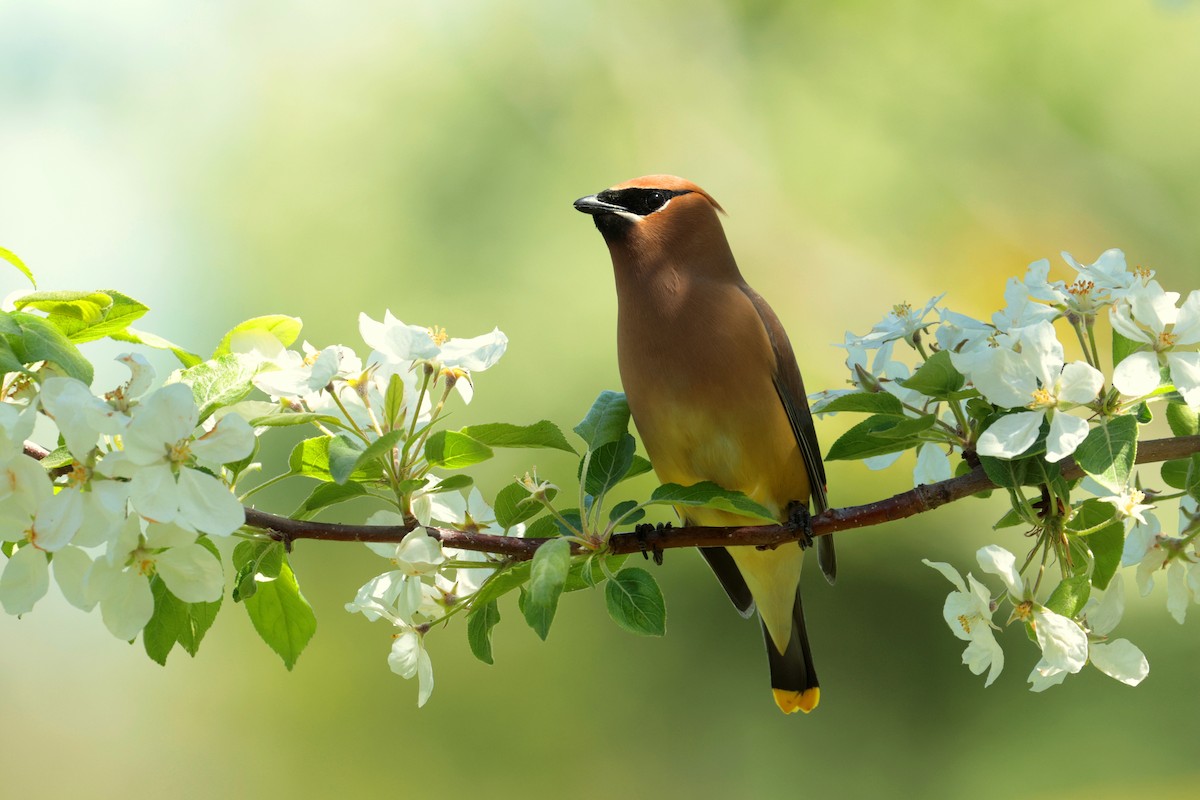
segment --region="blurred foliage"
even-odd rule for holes
[[[508,356],[478,381],[475,405],[454,412],[463,425],[486,418],[574,424],[600,389],[617,387],[612,283],[602,242],[571,200],[649,171],[683,174],[710,190],[730,213],[726,226],[745,273],[787,324],[811,390],[840,381],[842,330],[864,331],[897,301],[921,302],[944,289],[953,308],[984,316],[999,306],[1003,279],[1064,248],[1086,262],[1113,245],[1178,289],[1194,287],[1200,255],[1200,152],[1196,148],[1200,13],[1193,2],[769,2],[426,2],[165,4],[126,0],[97,5],[9,0],[0,9],[0,243],[20,254],[47,287],[122,286],[152,307],[143,327],[202,351],[235,322],[258,313],[298,314],[314,344],[356,343],[359,310],[473,335],[498,325],[512,337]],[[1198,725],[1190,703],[1196,622],[1175,627],[1157,596],[1134,607],[1123,628],[1150,656],[1151,678],[1133,691],[1090,670],[1039,697],[1023,688],[1028,664],[1016,657],[990,690],[958,663],[960,646],[940,620],[945,582],[918,562],[923,555],[964,565],[979,543],[1021,544],[988,531],[989,510],[964,503],[915,520],[842,536],[842,578],[835,590],[809,579],[805,603],[824,690],[819,712],[785,719],[770,702],[758,626],[740,621],[696,556],[670,553],[658,576],[668,599],[667,639],[632,638],[607,621],[601,596],[571,595],[547,644],[517,624],[500,629],[492,668],[475,662],[456,628],[430,639],[439,690],[419,714],[413,687],[386,670],[387,631],[341,612],[377,558],[354,546],[302,542],[293,561],[320,619],[315,641],[289,675],[246,625],[217,625],[199,658],[158,668],[61,603],[0,623],[5,793],[48,796],[448,794],[462,789],[499,797],[892,795],[1006,797],[1193,796]],[[905,462],[886,475],[854,464],[830,466],[831,499],[839,506],[890,495],[910,483]],[[478,474],[485,492],[532,466],[516,454]],[[837,417],[818,424],[826,445],[852,420]],[[567,457],[536,464],[544,477],[572,470]],[[296,499],[263,493],[264,506],[285,511]]]

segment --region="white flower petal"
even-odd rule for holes
[[[998,576],[1005,584],[1010,595],[1020,601],[1025,599],[1025,587],[1024,582],[1016,566],[1016,557],[1008,551],[996,545],[988,545],[978,550],[976,556],[979,563],[984,572]]]
[[[1116,626],[1123,615],[1125,603],[1124,598],[1123,576],[1118,572],[1112,579],[1107,589],[1103,591],[1101,598],[1097,601],[1093,591],[1093,599],[1089,600],[1085,614],[1089,626],[1094,634],[1098,636],[1107,636]]]
[[[45,499],[39,507],[33,525],[34,534],[37,546],[46,551],[51,552],[57,551],[69,543],[79,529],[83,521],[83,509],[82,494],[78,491],[68,491],[60,492]]]
[[[0,603],[6,612],[13,615],[19,615],[29,612],[48,590],[49,584],[49,568],[46,554],[37,548],[30,545],[25,545],[16,551],[4,566],[3,573],[0,577]]]
[[[230,490],[223,483],[212,476],[194,469],[182,468],[178,477],[179,515],[180,519],[198,530],[214,536],[228,536],[245,523],[245,510]]]
[[[1089,425],[1087,421],[1059,410],[1053,415],[1046,442],[1047,446],[1046,462],[1055,463],[1074,453],[1078,446],[1086,439],[1089,432]]]
[[[1193,410],[1200,410],[1200,352],[1171,352],[1166,355],[1172,381],[1178,391],[1182,396],[1186,404]]]
[[[173,595],[185,603],[214,602],[222,597],[224,586],[224,577],[220,562],[213,554],[200,544],[190,544],[171,548],[154,557],[157,572]]]
[[[96,603],[90,602],[85,591],[85,581],[93,560],[79,547],[68,546],[56,553],[52,562],[52,566],[55,578],[64,596],[70,604],[85,611],[90,611]]]
[[[1060,378],[1057,382],[1058,386],[1057,396],[1059,400],[1079,404],[1092,403],[1104,386],[1104,377],[1101,372],[1085,362],[1075,361],[1063,367]]]
[[[1086,633],[1071,619],[1044,608],[1036,608],[1033,613],[1035,634],[1044,659],[1048,664],[1071,673],[1078,672],[1087,661],[1088,644]]]
[[[1001,648],[989,628],[978,636],[974,637],[963,653],[962,660],[968,666],[972,673],[977,675],[982,673],[984,669],[989,669],[988,675],[985,681],[985,688],[991,685],[1001,672],[1004,664],[1004,656]]]
[[[1139,397],[1152,393],[1160,384],[1160,370],[1157,355],[1152,352],[1143,351],[1131,354],[1121,361],[1116,367],[1113,374],[1113,384],[1122,394],[1134,397]]]
[[[473,372],[483,371],[494,365],[505,352],[508,341],[507,336],[497,328],[490,333],[466,339],[451,339],[441,348],[440,359],[445,366],[458,367]]]
[[[227,414],[221,418],[213,430],[198,438],[191,444],[191,452],[200,460],[216,465],[225,464],[243,459],[252,452],[254,445],[254,433],[247,421],[236,414]]]
[[[1190,589],[1187,584],[1186,568],[1181,560],[1175,558],[1167,566],[1167,608],[1169,612],[1179,624],[1184,624],[1188,607],[1192,599]]]
[[[1149,669],[1148,661],[1142,651],[1127,640],[1121,639],[1112,642],[1093,644],[1091,648],[1091,662],[1104,673],[1127,685],[1136,686],[1148,675]]]
[[[134,570],[124,570],[115,573],[107,583],[104,595],[100,598],[101,614],[104,623],[111,633],[119,639],[127,641],[133,639],[145,626],[153,615],[154,602],[148,579]]]
[[[1045,415],[1040,411],[1028,411],[1008,415],[997,420],[982,433],[977,444],[977,452],[982,455],[1004,458],[1012,458],[1028,450],[1036,439]]]
[[[944,576],[961,592],[967,592],[966,587],[960,574],[954,567],[945,562],[933,562],[927,559],[922,559],[922,563],[938,571]]]
[[[130,500],[137,513],[149,520],[163,523],[175,521],[179,514],[179,491],[176,478],[166,463],[137,468],[130,483]]]
[[[965,365],[971,369],[968,376],[986,399],[1003,408],[1020,408],[1029,402],[1033,392],[1037,387],[1034,375],[1030,373],[1025,360],[1018,354],[1007,348],[990,348],[978,352],[974,359]]]
[[[1043,659],[1029,675],[1028,681],[1031,685],[1031,691],[1040,692],[1063,682],[1068,672],[1063,669],[1050,665]]]
[[[931,484],[952,478],[952,472],[949,459],[946,454],[937,444],[927,443],[919,447],[916,465],[914,471],[914,485]]]

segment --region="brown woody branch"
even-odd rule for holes
[[[812,536],[821,536],[844,530],[871,526],[916,515],[980,492],[996,488],[979,466],[968,474],[934,484],[920,486],[886,499],[862,505],[830,510],[812,518]],[[649,530],[642,533],[617,533],[608,542],[609,552],[623,554],[682,547],[749,546],[772,548],[801,539],[804,534],[797,525],[785,523],[773,525],[730,527],[684,527]],[[261,530],[289,546],[296,539],[390,543],[399,543],[415,526],[371,526],[303,521],[272,514],[253,508],[246,508],[246,526]],[[446,546],[464,550],[488,552],[519,560],[528,560],[546,539],[527,539],[442,528],[426,527],[427,532]],[[1187,457],[1200,451],[1200,435],[1144,441],[1138,444],[1136,463],[1152,463]],[[1084,473],[1071,458],[1061,462],[1061,474],[1068,480],[1081,477]],[[43,447],[26,442],[25,453],[40,460],[49,454]]]
[[[844,530],[871,526],[920,514],[971,495],[997,487],[978,466],[968,474],[934,484],[920,486],[887,499],[863,505],[829,510],[812,518],[812,536],[821,536]],[[731,527],[682,527],[650,530],[643,533],[620,533],[612,535],[608,545],[610,553],[623,554],[682,547],[739,546],[775,547],[802,539],[803,532],[792,523],[774,525]],[[368,526],[300,521],[247,507],[245,523],[289,544],[296,539],[397,543],[415,526]],[[427,531],[448,547],[503,555],[515,560],[527,560],[546,539],[527,539],[428,527]],[[1152,463],[1187,457],[1200,451],[1200,435],[1144,441],[1138,444],[1136,463]],[[1060,463],[1062,475],[1068,480],[1081,477],[1084,473],[1071,458]]]

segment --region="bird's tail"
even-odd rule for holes
[[[782,711],[789,714],[798,710],[808,713],[818,705],[820,692],[807,635],[799,591],[797,591],[793,614],[792,630],[785,652],[779,652],[764,624],[763,629],[768,655],[771,683],[775,701]]]

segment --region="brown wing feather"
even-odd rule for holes
[[[776,361],[776,369],[773,382],[788,417],[809,478],[813,514],[819,514],[828,508],[827,480],[814,425],[803,383],[794,353],[786,332],[775,313],[763,298],[744,282],[740,288],[751,301],[768,335]],[[836,557],[832,535],[818,538],[818,560],[823,573],[831,584],[836,578]]]

